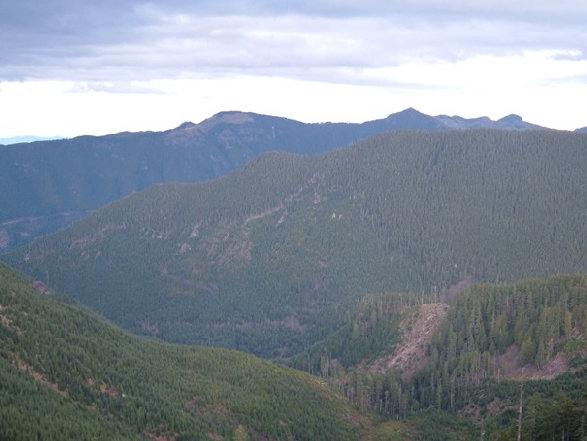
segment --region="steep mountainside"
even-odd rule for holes
[[[587,407],[587,275],[577,275],[499,285],[474,285],[457,294],[451,305],[440,303],[421,304],[419,296],[399,294],[365,298],[348,318],[341,330],[296,358],[295,365],[331,381],[353,402],[362,407],[372,407],[385,417],[413,422],[433,409],[467,417],[485,432],[487,439],[516,439],[510,435],[517,429],[520,387],[524,388],[523,439],[543,440],[554,439],[583,440],[585,435],[584,417]],[[427,414],[426,426],[443,419],[441,415]]]
[[[38,439],[59,441],[91,439],[112,440],[266,440],[289,439],[320,440],[356,440],[370,425],[371,421],[329,390],[314,377],[233,351],[168,345],[131,336],[82,309],[64,304],[33,289],[29,282],[0,265],[0,438],[13,441]]]
[[[370,138],[353,147],[310,158],[281,153],[265,154],[249,165],[221,179],[203,184],[164,184],[116,202],[63,231],[4,256],[5,260],[47,284],[81,300],[133,332],[158,336],[169,341],[228,346],[268,357],[287,358],[322,339],[341,326],[350,307],[365,295],[394,291],[413,291],[427,300],[435,296],[446,300],[452,294],[448,288],[464,279],[493,282],[587,270],[587,202],[584,197],[587,186],[587,136],[566,132],[508,132],[483,130],[456,132],[394,132]]]
[[[84,136],[66,140],[57,140],[7,146],[0,146],[0,241],[0,251],[17,247],[40,235],[55,231],[65,226],[108,203],[157,183],[206,181],[225,174],[243,165],[263,152],[279,150],[307,154],[315,154],[345,146],[373,134],[396,129],[441,130],[456,128],[484,127],[508,129],[534,129],[539,127],[517,119],[493,121],[486,118],[471,120],[455,117],[430,117],[410,108],[383,119],[357,124],[330,123],[320,124],[306,124],[288,119],[242,112],[222,112],[198,124],[185,123],[175,129],[163,132],[124,133],[98,137]]]
[[[433,365],[429,372],[451,371],[457,366],[464,371],[454,373],[462,379],[469,378],[473,375],[480,378],[497,377],[512,379],[549,379],[571,370],[581,369],[587,362],[587,275],[557,276],[547,280],[526,281],[511,285],[475,285],[458,294],[452,303],[422,303],[418,295],[392,293],[381,296],[367,296],[347,318],[340,330],[304,353],[297,356],[293,363],[298,368],[328,376],[335,375],[338,369],[360,368],[369,372],[384,374],[391,371],[400,371],[404,380],[409,380],[428,363]],[[472,354],[476,360],[477,366],[469,366]]]
[[[397,323],[431,333],[425,342],[428,364],[409,378],[402,378],[394,365],[378,370],[352,369],[353,361],[344,368],[325,346],[319,379],[233,351],[169,345],[130,336],[86,311],[34,290],[31,282],[0,265],[0,438],[14,441],[34,439],[55,440],[97,439],[134,440],[241,440],[305,439],[320,440],[451,440],[480,438],[482,431],[489,440],[516,439],[520,386],[524,391],[523,439],[581,441],[585,436],[584,416],[587,404],[586,362],[587,284],[586,276],[561,276],[546,280],[499,286],[476,285],[458,295],[441,326],[418,323],[427,322],[434,305],[409,305],[420,300],[412,295],[392,295],[365,299],[348,322],[353,336],[342,341],[348,354],[365,345],[374,348],[379,344],[397,343]],[[507,380],[508,370],[513,366],[528,373],[523,384]],[[325,386],[330,381],[346,395],[347,403]],[[374,427],[371,410],[381,413],[383,424]],[[565,364],[554,376],[549,366],[554,363]],[[542,379],[557,376],[555,380],[532,380],[542,371]],[[512,346],[523,358],[511,359]],[[351,403],[365,409],[359,412]]]

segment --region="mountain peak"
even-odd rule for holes
[[[197,125],[189,121],[186,121],[179,125],[176,129],[179,130],[185,129],[192,128],[196,126]]]
[[[236,124],[251,123],[255,121],[251,113],[249,113],[238,111],[224,111],[218,113],[207,119],[203,121],[198,124],[198,128],[204,132],[208,131],[220,124]]]
[[[497,124],[502,126],[503,129],[512,130],[543,130],[547,128],[535,124],[529,123],[523,120],[522,117],[516,114],[510,114],[498,120],[497,119]]]
[[[498,120],[498,122],[514,123],[518,123],[523,121],[522,117],[516,114],[510,114]]]
[[[411,107],[399,112],[391,114],[385,119],[380,121],[384,122],[387,130],[407,129],[410,130],[439,130],[443,129],[442,124],[437,121],[434,117],[423,113]]]
[[[412,107],[410,107],[394,114],[388,115],[390,116],[394,116],[392,115],[399,116],[401,115],[406,116],[428,116],[423,113]]]

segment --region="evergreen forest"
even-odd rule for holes
[[[461,292],[450,306],[446,305],[446,314],[422,347],[422,361],[419,368],[413,369],[416,359],[382,368],[388,356],[398,352],[416,324],[415,316],[424,315],[430,304],[421,304],[418,299],[392,293],[378,298],[366,297],[340,331],[297,357],[294,365],[330,382],[350,401],[362,409],[374,410],[388,420],[411,422],[426,419],[431,431],[424,439],[452,439],[445,434],[435,433],[440,430],[434,423],[449,419],[458,433],[468,433],[467,439],[478,438],[480,429],[491,440],[514,440],[517,435],[520,399],[527,409],[522,412],[522,440],[584,440],[587,405],[587,342],[585,338],[587,319],[587,276],[556,276],[546,280],[536,280],[500,285],[475,285]]]
[[[14,441],[99,439],[108,440],[172,439],[176,440],[245,439],[355,440],[371,423],[369,416],[361,415],[314,377],[243,353],[221,349],[170,345],[129,335],[88,311],[35,291],[28,280],[1,265],[0,273],[0,439]]]
[[[360,123],[305,123],[280,117],[244,112],[221,112],[197,124],[186,122],[173,129],[160,132],[126,132],[102,136],[81,136],[70,139],[60,139],[4,146],[0,145],[0,217],[0,251],[17,248],[37,237],[62,229],[109,203],[159,183],[170,182],[201,182],[220,177],[244,165],[264,152],[279,151],[313,155],[340,148],[377,133],[400,129],[423,130],[444,130],[480,127],[516,130],[545,129],[523,121],[517,117],[492,121],[488,118],[468,119],[457,117],[432,117],[410,108],[382,119]]]
[[[541,130],[507,131],[482,129],[453,131],[395,131],[374,135],[349,147],[309,156],[284,152],[267,152],[222,178],[196,183],[162,183],[119,199],[61,230],[1,255],[0,274],[0,439],[263,440],[388,440],[449,441],[477,439],[495,441],[584,441],[587,422],[587,134]],[[182,130],[221,130],[217,120],[207,125],[185,125]]]
[[[4,261],[59,291],[70,295],[132,332],[173,342],[228,347],[284,361],[341,328],[347,311],[366,295],[409,291],[422,298],[449,300],[451,289],[464,280],[495,283],[586,271],[587,205],[586,197],[587,138],[584,134],[540,131],[516,132],[481,130],[440,132],[392,132],[371,137],[350,148],[311,157],[280,153],[269,153],[225,177],[201,184],[163,184],[120,200],[60,232],[39,239],[2,257]]]

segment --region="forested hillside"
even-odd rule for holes
[[[109,440],[267,440],[288,439],[311,440],[354,440],[371,427],[370,419],[353,408],[311,376],[233,351],[169,345],[128,335],[91,313],[35,291],[27,280],[0,265],[0,439],[13,441],[38,439],[63,441],[92,439]]]
[[[455,132],[395,132],[374,136],[350,148],[310,158],[281,153],[265,154],[249,165],[221,179],[201,184],[161,185],[119,201],[63,231],[4,256],[5,260],[50,286],[74,296],[133,332],[152,335],[171,341],[226,346],[285,361],[343,326],[347,311],[366,295],[388,292],[412,292],[424,301],[450,299],[452,286],[463,280],[499,282],[585,271],[587,267],[586,135],[564,132],[510,132],[483,130]]]
[[[308,124],[283,118],[242,112],[222,112],[198,124],[185,123],[174,129],[163,132],[122,133],[104,136],[83,136],[71,139],[26,143],[0,147],[0,207],[0,251],[15,248],[39,236],[58,230],[110,202],[161,182],[199,182],[219,177],[245,164],[263,152],[280,150],[304,154],[316,154],[348,145],[373,134],[397,129],[438,130],[478,127],[524,130],[541,128],[515,117],[492,121],[487,118],[468,119],[444,116],[434,117],[423,114],[413,109],[408,109],[383,119],[357,124],[334,123]]]
[[[298,357],[296,365],[336,384],[349,400],[364,408],[371,408],[388,417],[413,423],[425,415],[427,425],[459,416],[468,418],[492,440],[516,440],[521,387],[524,409],[522,424],[522,440],[583,440],[586,433],[585,418],[587,406],[587,275],[577,275],[500,285],[475,285],[459,293],[438,324],[429,312],[442,304],[419,304],[419,299],[392,293],[376,299],[366,298],[349,318],[341,331]],[[430,434],[429,439],[449,439],[448,435]],[[414,352],[401,350],[411,344]],[[425,358],[419,361],[417,351]]]
[[[233,351],[169,345],[128,335],[85,310],[64,304],[59,298],[37,292],[29,281],[0,265],[0,438],[14,440],[114,439],[118,440],[165,439],[185,440],[216,439],[400,440],[445,441],[483,437],[495,441],[516,439],[521,389],[523,407],[522,440],[584,440],[585,432],[584,418],[587,411],[587,344],[585,338],[587,318],[587,276],[559,276],[546,281],[534,281],[500,286],[476,285],[458,295],[439,331],[432,334],[426,351],[428,364],[407,379],[396,369],[383,372],[370,368],[369,360],[390,350],[400,341],[401,320],[425,305],[410,304],[415,297],[397,294],[365,299],[348,320],[353,335],[338,342],[340,352],[349,354],[365,344],[364,358],[338,360],[328,348],[322,355],[322,370],[314,372],[320,379]],[[527,347],[529,341],[538,349],[543,341],[553,344],[542,358],[511,357],[512,349]],[[329,382],[345,396],[348,402],[325,386]],[[388,318],[399,319],[391,327],[381,326]],[[381,418],[377,424],[370,412],[378,412]],[[559,365],[555,372],[548,366]]]
[[[421,285],[409,287],[418,291],[436,285],[439,289],[448,286],[464,275],[472,275],[475,280],[494,282],[511,281],[532,276],[545,276],[559,272],[573,272],[587,269],[587,201],[584,197],[587,186],[587,179],[581,168],[587,165],[587,137],[571,133],[529,132],[469,131],[468,132],[420,133],[399,132],[371,137],[350,150],[335,152],[324,158],[332,171],[331,180],[359,205],[367,220],[392,252],[396,250],[417,264]]]

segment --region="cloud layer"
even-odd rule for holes
[[[248,110],[310,121],[366,121],[412,106],[429,114],[448,113],[471,117],[485,115],[495,118],[517,112],[533,123],[567,129],[586,125],[587,79],[587,8],[582,0],[409,0],[294,0],[290,1],[248,0],[169,0],[165,1],[107,0],[0,0],[0,136],[29,134],[52,135],[98,134],[124,130],[155,130],[168,128],[186,120],[199,121],[220,110]]]
[[[587,10],[581,1],[485,1],[467,2],[459,0],[431,1],[296,1],[286,2],[264,1],[173,1],[162,2],[47,0],[36,2],[24,0],[0,4],[0,80],[40,79],[102,81],[174,78],[198,78],[232,73],[236,70],[255,74],[320,79],[325,75],[340,81],[363,81],[362,70],[398,65],[413,60],[432,62],[453,62],[481,55],[505,56],[535,50],[550,50],[579,60],[587,55]]]

